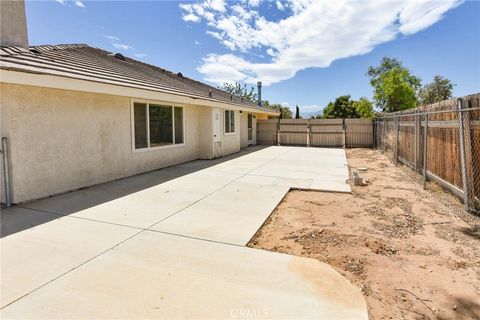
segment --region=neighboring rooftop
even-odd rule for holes
[[[91,47],[85,44],[67,44],[63,45],[53,45],[31,46],[27,49],[19,47],[0,47],[0,69],[59,76],[149,90],[165,92],[187,96],[198,99],[215,100],[272,112],[272,110],[264,107],[260,107],[255,103],[200,82],[186,77],[180,73],[176,73],[126,57],[118,53],[115,54],[98,48]]]

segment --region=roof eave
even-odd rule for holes
[[[160,93],[168,95],[184,97],[193,100],[188,102],[192,104],[207,105],[214,103],[229,106],[233,106],[239,109],[259,113],[277,116],[281,113],[274,110],[270,110],[263,107],[236,103],[198,95],[181,93],[165,90],[155,89],[157,90],[141,88],[124,84],[110,83],[103,82],[92,79],[81,79],[74,77],[70,77],[66,75],[58,75],[37,71],[11,67],[7,67],[0,65],[0,69],[2,73],[1,82],[38,86],[69,90],[111,94],[142,98],[143,96],[136,96],[123,90],[112,90],[111,87],[124,88],[129,88],[135,90],[135,92],[145,92]],[[67,82],[77,82],[83,85],[77,87]],[[105,86],[103,89],[111,89],[102,91],[102,87],[98,84]],[[86,83],[95,84],[95,86],[90,86]],[[210,103],[197,103],[202,101]],[[45,81],[47,77],[49,81]]]

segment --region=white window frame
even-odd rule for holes
[[[224,135],[235,135],[237,130],[236,122],[236,114],[235,110],[228,109],[224,109],[223,115],[223,119]],[[235,114],[234,115],[234,131],[232,132],[228,132],[226,131],[227,129],[225,125],[225,119],[227,112]],[[230,115],[229,116],[230,118]]]
[[[131,99],[131,147],[133,153],[153,151],[172,148],[185,146],[186,144],[185,108],[184,105],[169,102],[161,101],[150,100],[136,99]],[[183,143],[152,147],[150,147],[150,130],[149,113],[148,111],[150,104],[164,106],[172,108],[172,118],[173,142],[175,142],[175,127],[174,108],[177,107],[182,108],[183,139]],[[146,112],[146,126],[147,148],[135,148],[135,130],[134,107],[134,103],[142,103],[147,105]]]

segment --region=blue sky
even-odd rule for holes
[[[293,107],[298,104],[304,113],[318,111],[337,96],[350,93],[353,98],[373,96],[366,73],[369,66],[378,64],[383,56],[397,57],[426,83],[436,74],[444,75],[456,84],[453,94],[460,96],[480,91],[480,2],[451,0],[414,4],[406,0],[392,2],[370,1],[344,1],[272,0],[245,0],[225,2],[221,0],[187,1],[27,1],[27,19],[30,44],[86,43],[109,51],[121,53],[217,86],[225,80],[253,83],[260,79],[264,82],[263,97],[271,102],[288,104]]]

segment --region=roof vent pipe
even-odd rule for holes
[[[257,82],[258,94],[258,106],[262,106],[262,100],[261,96],[262,82],[260,81]]]

